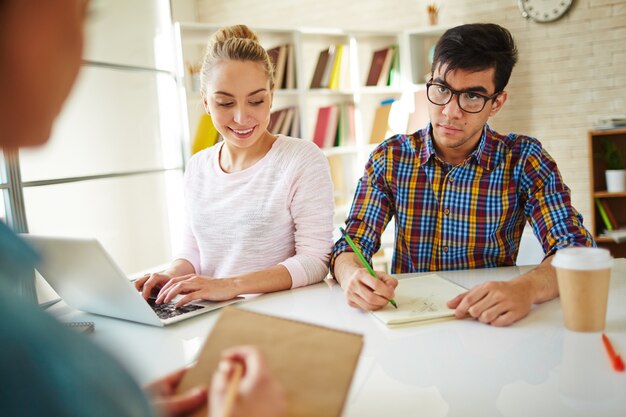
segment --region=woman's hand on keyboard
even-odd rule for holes
[[[155,289],[161,288],[169,282],[173,277],[162,272],[146,274],[142,277],[134,281],[134,284],[137,290],[142,292],[143,298],[147,300],[151,294],[152,290]]]
[[[212,301],[220,301],[229,300],[239,295],[234,279],[225,278],[221,279],[189,274],[189,275],[173,278],[162,287],[157,297],[156,304],[167,303],[181,293],[186,295],[176,302],[176,307],[180,307],[194,300],[202,299]]]

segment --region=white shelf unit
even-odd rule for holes
[[[415,87],[423,87],[428,80],[427,77],[430,73],[431,66],[429,61],[430,49],[435,45],[437,41],[446,30],[456,25],[437,25],[414,29],[405,31],[406,46],[411,53],[406,55],[408,67],[410,68],[411,77],[410,82]]]
[[[252,27],[259,37],[262,45],[267,49],[287,43],[294,44],[297,89],[290,90],[276,89],[272,111],[289,106],[297,106],[300,116],[300,137],[306,140],[313,140],[318,107],[344,103],[354,103],[355,133],[355,145],[323,149],[329,160],[335,184],[336,222],[342,223],[350,206],[357,182],[362,173],[364,165],[375,144],[370,143],[371,130],[376,108],[382,100],[395,99],[390,118],[391,132],[396,133],[406,133],[408,114],[414,108],[412,102],[415,89],[423,88],[423,83],[416,82],[423,78],[424,59],[424,49],[430,39],[439,36],[446,28],[437,26],[423,29],[404,31],[346,31],[339,29],[280,29]],[[179,86],[186,129],[187,149],[190,149],[190,139],[195,133],[197,123],[203,110],[199,93],[191,90],[192,83],[184,65],[188,63],[200,64],[208,39],[221,25],[198,23],[175,23],[175,32],[177,37]],[[348,45],[350,85],[339,90],[309,88],[320,52],[336,44]],[[398,45],[400,57],[400,75],[397,85],[380,87],[365,85],[374,51],[391,46]]]

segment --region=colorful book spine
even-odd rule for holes
[[[618,229],[619,228],[619,224],[613,212],[610,208],[608,202],[608,201],[600,199],[599,198],[600,203],[603,207],[614,229]]]
[[[192,154],[194,154],[217,143],[219,138],[219,133],[213,123],[210,115],[203,113],[198,124],[192,145]]]
[[[595,201],[598,212],[605,226],[606,230],[611,231],[613,230],[613,226],[600,200],[601,199],[596,198]]]
[[[311,89],[318,88],[322,88],[322,80],[327,64],[329,60],[329,52],[327,49],[320,52],[316,66],[310,86]]]
[[[321,149],[333,147],[336,139],[339,110],[338,106],[325,106],[319,108],[313,140]]]
[[[343,57],[343,52],[344,52],[342,43],[335,46],[335,57],[332,66],[328,88],[335,90],[339,89],[340,75],[341,66]]]
[[[398,45],[393,45],[393,54],[390,71],[389,72],[389,76],[388,85],[394,87],[400,87],[400,71],[399,50]]]

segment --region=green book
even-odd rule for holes
[[[608,216],[603,206],[598,198],[595,199],[596,206],[606,228],[606,230],[611,231],[613,230],[613,226],[610,221]]]
[[[398,87],[400,84],[400,69],[399,54],[399,50],[398,45],[393,45],[393,56],[389,74],[388,82],[387,85],[394,87]]]

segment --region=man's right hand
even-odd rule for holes
[[[379,271],[375,271],[379,279],[373,278],[365,268],[354,269],[348,276],[342,278],[340,283],[345,293],[348,304],[353,307],[368,311],[377,310],[387,305],[394,296],[394,291],[398,284],[398,280],[385,272]]]

